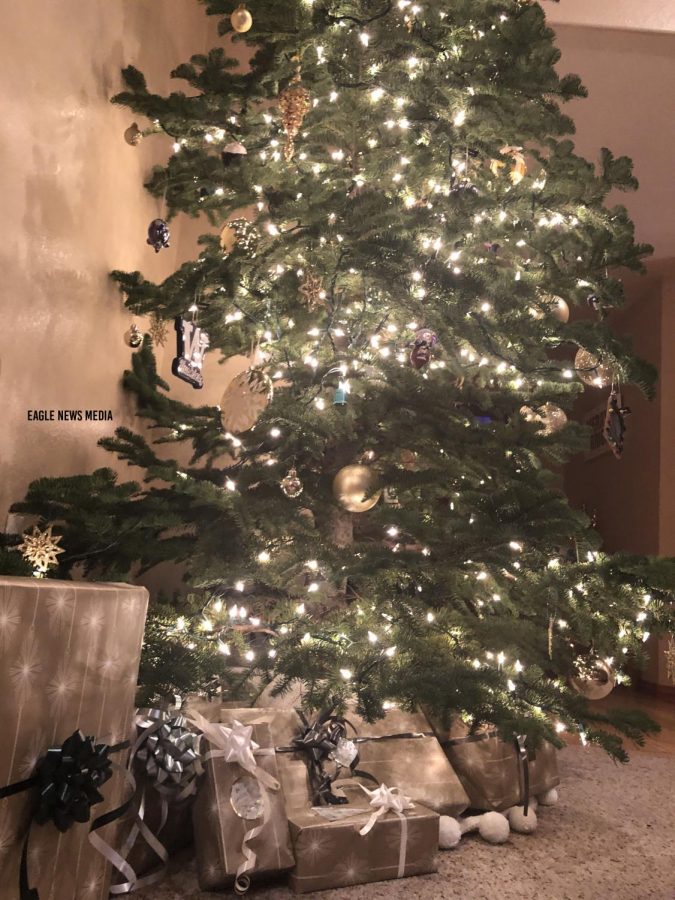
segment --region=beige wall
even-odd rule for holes
[[[122,338],[131,320],[107,274],[112,268],[141,269],[149,276],[160,280],[194,252],[195,223],[187,222],[176,228],[172,248],[157,255],[145,244],[147,224],[160,213],[160,207],[141,186],[151,164],[166,157],[169,142],[155,138],[134,149],[124,142],[123,133],[134,117],[108,99],[121,88],[120,67],[133,62],[149,75],[151,87],[164,92],[170,87],[169,70],[193,53],[219,39],[197,0],[175,0],[160,4],[153,0],[63,0],[49,4],[36,0],[4,4],[0,51],[4,76],[0,80],[0,107],[3,111],[0,164],[0,195],[3,199],[0,235],[1,300],[3,339],[0,349],[0,384],[3,426],[0,430],[0,529],[4,529],[7,506],[22,497],[29,480],[39,476],[83,472],[111,462],[110,455],[95,447],[97,439],[134,420],[131,402],[120,389],[120,376],[131,355]],[[27,409],[113,409],[114,422],[27,423]]]

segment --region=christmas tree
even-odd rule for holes
[[[149,692],[203,687],[214,676],[244,692],[272,682],[279,693],[303,686],[305,705],[317,710],[356,696],[360,712],[372,720],[391,702],[495,724],[505,737],[520,733],[557,742],[566,728],[626,759],[619,732],[638,742],[655,725],[637,712],[599,711],[584,698],[583,684],[640,661],[647,632],[670,625],[671,562],[604,554],[585,514],[571,508],[561,489],[560,465],[588,442],[586,431],[566,416],[580,391],[634,384],[651,396],[656,376],[608,327],[606,314],[623,301],[620,268],[640,270],[649,248],[637,243],[625,208],[605,205],[610,191],[635,189],[630,161],[605,150],[596,166],[576,155],[563,103],[585,95],[578,77],[556,73],[559,54],[540,5],[523,0],[256,0],[253,16],[230,0],[208,0],[207,13],[220,17],[220,32],[250,45],[250,65],[239,65],[227,42],[175,69],[194,94],[154,95],[138,68],[124,70],[126,90],[114,99],[150,121],[143,134],[170,134],[175,153],[151,174],[147,188],[166,200],[167,220],[182,213],[210,220],[199,255],[157,285],[137,273],[114,272],[129,311],[177,325],[178,348],[173,373],[195,385],[218,376],[218,359],[251,352],[251,368],[226,389],[220,408],[178,403],[157,368],[148,336],[123,377],[152,432],[119,429],[102,446],[146,473],[145,483],[119,482],[113,470],[34,482],[17,511],[41,514],[62,536],[58,575],[80,564],[89,577],[123,579],[169,559],[184,565],[186,589],[179,597],[157,601],[147,638],[144,678]],[[622,452],[624,410],[616,392],[605,430],[616,456]],[[159,221],[148,238],[160,252],[167,233]]]

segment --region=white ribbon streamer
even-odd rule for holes
[[[408,834],[408,823],[405,814],[406,810],[414,809],[414,805],[408,797],[401,793],[398,787],[390,788],[383,784],[377,789],[371,790],[360,784],[361,789],[371,798],[370,805],[374,810],[366,824],[360,829],[359,834],[364,836],[370,832],[378,820],[385,816],[389,812],[393,812],[399,819],[401,823],[401,836],[399,850],[398,878],[404,877],[406,862]]]
[[[231,726],[210,722],[198,713],[193,712],[187,721],[200,729],[212,748],[202,758],[206,760],[221,758],[230,763],[235,763],[258,780],[262,790],[263,808],[262,822],[248,831],[244,836],[241,849],[244,859],[237,869],[234,886],[237,894],[244,894],[250,886],[250,878],[246,873],[255,867],[257,855],[249,846],[249,842],[259,835],[270,820],[271,808],[267,790],[277,791],[281,788],[278,780],[261,768],[256,761],[256,757],[275,754],[273,749],[263,749],[252,739],[253,727],[234,720]]]

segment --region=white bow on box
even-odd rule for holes
[[[259,781],[262,790],[263,810],[262,822],[247,831],[243,839],[241,849],[244,859],[238,868],[235,879],[235,891],[240,894],[244,894],[250,885],[250,878],[245,873],[255,867],[256,853],[248,846],[249,842],[260,834],[270,819],[270,804],[267,791],[277,791],[281,788],[278,780],[261,768],[255,756],[274,755],[273,748],[263,749],[252,739],[253,725],[244,725],[234,719],[232,726],[212,723],[194,711],[190,718],[191,723],[198,727],[209,742],[211,749],[203,755],[203,760],[222,759],[226,762],[238,765]]]
[[[401,836],[399,852],[399,861],[397,877],[402,878],[405,874],[408,834],[408,823],[405,814],[406,810],[414,809],[414,805],[408,797],[401,793],[398,787],[390,788],[382,784],[372,791],[361,785],[362,790],[370,797],[370,806],[374,808],[369,820],[360,830],[361,836],[369,833],[376,823],[380,819],[389,812],[396,814],[401,823]]]

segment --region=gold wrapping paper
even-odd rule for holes
[[[277,753],[278,778],[281,783],[287,812],[294,810],[304,810],[312,804],[312,794],[307,765],[304,757],[298,753]],[[237,718],[243,725],[261,721],[269,724],[274,747],[290,746],[303,727],[298,713],[292,709],[266,707],[236,710]],[[220,722],[228,722],[232,720],[233,711],[229,709],[221,709]]]
[[[193,808],[194,834],[199,885],[203,891],[232,885],[238,869],[245,859],[242,846],[246,833],[255,826],[261,824],[264,819],[246,820],[237,815],[231,801],[232,787],[239,778],[250,776],[239,764],[226,762],[224,758],[211,758],[204,761],[205,774]],[[294,864],[282,791],[268,791],[271,816],[258,835],[249,841],[248,845],[256,854],[255,866],[245,873],[250,876],[281,871],[289,868]],[[251,722],[250,710],[227,709],[222,711],[223,724],[231,725],[234,720],[253,726],[253,739],[261,749],[271,750],[274,746],[269,724],[261,721]],[[257,765],[274,778],[280,780],[275,753],[256,754]],[[207,741],[202,752],[207,753],[211,747]]]
[[[348,790],[349,806],[299,810],[289,813],[289,824],[297,863],[290,876],[290,885],[295,892],[302,893],[398,878],[402,829],[402,823],[396,814],[389,812],[379,820],[368,834],[362,835],[358,832],[369,820],[373,810],[368,805],[368,798],[359,790]],[[439,815],[417,803],[413,809],[404,812],[407,828],[404,877],[436,872],[435,857],[438,847]],[[349,815],[355,810],[360,810],[354,815]]]
[[[440,740],[469,797],[469,806],[474,809],[501,811],[524,802],[525,789],[522,766],[514,742],[503,741],[496,734],[475,742],[447,744],[446,740],[465,737],[469,734],[469,728],[457,719],[450,729],[437,731]],[[529,779],[529,797],[535,797],[558,785],[559,780],[556,748],[546,741],[536,751],[530,751],[528,755]]]
[[[357,742],[360,759],[358,768],[374,776],[378,782],[399,787],[406,796],[441,814],[456,816],[465,810],[470,803],[466,792],[439,743],[426,716],[420,712],[411,713],[398,709],[390,709],[384,718],[370,725],[350,710],[346,714],[346,719],[355,726],[358,738],[381,737],[385,739]],[[389,738],[385,737],[405,733],[415,733],[427,736],[406,738]],[[364,786],[372,786],[364,779]]]
[[[102,584],[0,576],[0,720],[4,734],[0,746],[0,786],[29,778],[39,757],[51,746],[59,745],[77,729],[111,745],[126,739],[130,733],[148,595],[145,588],[119,584]],[[29,851],[29,880],[44,900],[103,900],[108,897],[110,867],[88,840],[89,824],[76,824],[64,834],[49,824],[31,828]],[[18,896],[18,872],[22,845],[34,806],[34,794],[28,790],[0,802],[0,893],[7,898]],[[101,789],[106,801],[93,807],[92,819],[118,807],[127,797],[124,779],[117,774]],[[113,844],[118,822],[98,833]],[[110,758],[122,766],[127,759],[121,752]]]

